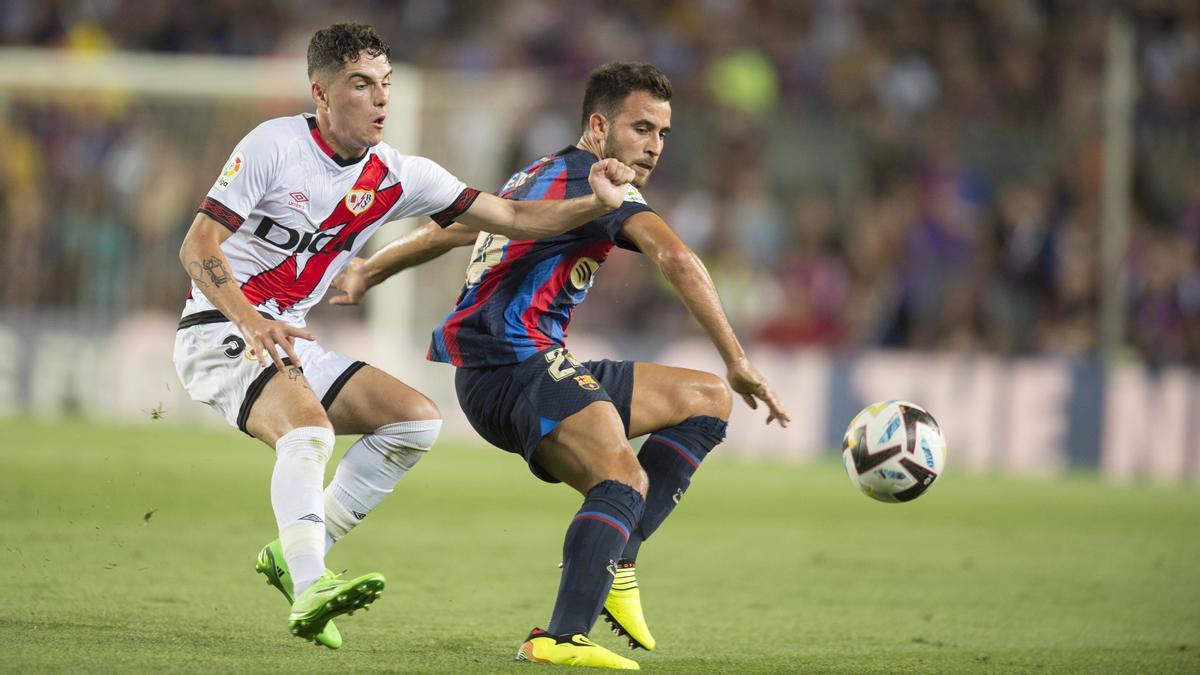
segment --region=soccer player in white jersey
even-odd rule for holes
[[[328,290],[331,281],[383,222],[423,214],[446,226],[453,222],[521,240],[557,235],[621,206],[634,170],[614,159],[594,163],[588,178],[596,194],[559,202],[509,201],[469,188],[431,160],[403,155],[381,141],[389,102],[390,50],[371,27],[350,22],[317,31],[308,47],[308,71],[316,113],[273,119],[258,126],[239,143],[204,200],[182,246],[179,259],[193,281],[176,337],[174,359],[178,374],[192,398],[209,404],[234,426],[276,449],[270,492],[280,537],[260,551],[257,568],[290,602],[289,628],[294,635],[337,649],[343,642],[330,618],[365,607],[380,595],[386,580],[376,572],[345,581],[325,569],[324,558],[330,547],[368,514],[431,447],[441,427],[439,411],[429,399],[388,374],[347,356],[324,350],[305,326],[305,314]],[[339,463],[330,485],[321,486],[336,434],[362,434]]]

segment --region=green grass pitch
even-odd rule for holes
[[[525,632],[547,620],[556,587],[562,533],[579,500],[568,488],[539,484],[515,457],[478,445],[441,444],[329,558],[334,570],[384,572],[390,585],[373,610],[340,620],[347,646],[336,653],[301,642],[286,633],[286,604],[252,569],[258,548],[275,535],[268,497],[271,452],[236,433],[179,429],[160,423],[144,428],[0,421],[0,561],[8,574],[0,620],[4,672],[544,672],[546,667],[512,661]],[[855,492],[836,463],[800,466],[734,460],[717,451],[702,469],[678,512],[643,549],[638,574],[658,650],[634,654],[644,670],[660,672],[965,673],[1200,673],[1200,495],[1195,490],[1110,486],[1083,475],[1045,482],[956,474],[952,449],[947,474],[929,494],[908,505],[877,504]],[[601,621],[592,636],[622,653],[628,653]]]

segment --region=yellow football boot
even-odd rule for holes
[[[630,647],[652,650],[656,643],[648,628],[641,605],[639,588],[635,576],[635,567],[633,563],[620,563],[617,568],[611,588],[601,613],[603,617],[610,625],[615,634],[628,638]]]
[[[621,656],[589,640],[586,635],[579,633],[563,636],[554,636],[539,628],[534,628],[520,648],[516,656],[516,660],[547,664],[636,670],[640,669],[639,663]]]

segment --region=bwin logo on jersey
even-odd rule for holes
[[[373,202],[375,197],[375,191],[371,190],[353,189],[348,192],[344,201],[346,206],[354,215],[358,215],[369,208]]]
[[[570,282],[573,287],[578,290],[584,290],[590,288],[593,282],[595,274],[601,264],[594,259],[586,257],[581,257],[571,269]]]

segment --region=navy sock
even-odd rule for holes
[[[567,529],[564,542],[562,575],[557,598],[547,631],[555,635],[588,633],[599,615],[615,574],[617,562],[632,530],[641,518],[645,503],[640,493],[632,487],[613,480],[606,480],[589,489],[582,506]]]
[[[637,456],[649,479],[649,486],[644,515],[632,533],[621,556],[621,563],[635,563],[641,545],[662,523],[676,506],[689,486],[692,476],[708,453],[724,439],[727,423],[719,418],[708,416],[690,417],[678,425],[657,431],[646,440]]]

